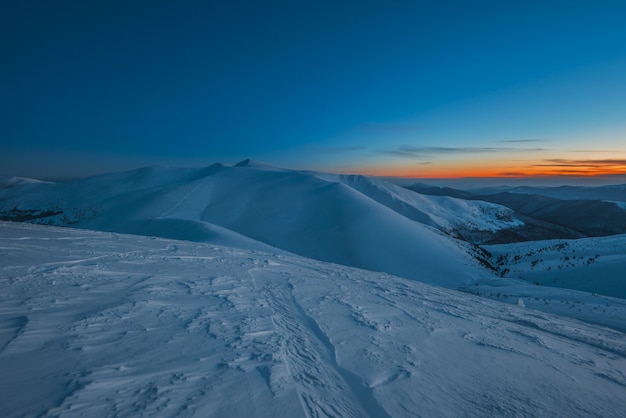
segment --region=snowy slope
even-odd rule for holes
[[[525,224],[519,219],[515,218],[513,210],[497,204],[481,201],[472,201],[446,196],[435,196],[416,193],[409,189],[387,182],[356,175],[343,175],[336,177],[342,182],[411,219],[431,225],[450,233],[470,234],[474,232],[492,232],[500,230],[519,227]],[[419,210],[419,214],[414,213]]]
[[[626,406],[626,335],[606,328],[395,277],[291,256],[189,242],[31,225],[0,223],[0,288],[2,292],[0,312],[0,416],[167,416],[292,417],[333,416],[395,417],[416,416],[622,416]]]
[[[626,298],[626,234],[607,237],[589,238],[574,240],[555,240],[488,246],[484,247],[492,253],[494,260],[506,277],[516,277],[545,286],[561,287],[619,297]]]
[[[472,248],[449,238],[443,231],[462,226],[492,229],[514,224],[514,220],[498,219],[496,205],[445,198],[426,197],[387,183],[357,177],[290,171],[247,160],[230,167],[218,164],[202,169],[150,168],[89,178],[64,184],[41,185],[24,193],[0,194],[0,210],[4,218],[109,231],[157,236],[232,245],[235,236],[224,239],[227,230],[271,246],[317,259],[409,277],[452,287],[474,281],[478,270],[466,267],[478,264],[471,255]]]
[[[476,244],[499,244],[513,242],[555,239],[573,239],[585,237],[614,235],[626,233],[626,201],[626,193],[623,186],[587,187],[566,187],[542,188],[524,187],[512,188],[504,186],[492,189],[478,190],[473,193],[442,187],[434,187],[417,183],[406,187],[426,195],[455,196],[469,200],[480,200],[490,202],[497,206],[510,208],[514,212],[506,217],[523,221],[524,226],[520,222],[512,228],[496,228],[494,234],[484,234],[484,238],[477,234],[462,234]],[[532,193],[536,191],[545,193]]]
[[[599,200],[566,200],[537,195],[531,195],[516,193],[501,193],[479,197],[479,198],[509,207],[524,215],[556,225],[560,225],[574,231],[577,231],[585,236],[606,236],[626,233],[626,211],[615,203]],[[555,238],[578,238],[570,236],[552,237]]]
[[[21,185],[36,184],[49,184],[51,183],[35,179],[20,177],[16,177],[12,177],[0,178],[0,189],[6,189]]]

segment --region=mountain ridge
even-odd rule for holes
[[[427,196],[385,181],[358,175],[344,175],[282,169],[250,160],[245,160],[237,164],[227,165],[218,163],[199,168],[148,167],[55,184],[24,184],[0,190],[0,219],[205,242],[255,250],[299,254],[320,260],[389,273],[451,288],[467,289],[469,285],[500,276],[514,278],[508,273],[517,266],[498,264],[498,258],[476,244],[506,243],[530,238],[546,239],[546,230],[558,237],[584,237],[582,233],[532,218],[495,203],[442,196]],[[607,292],[600,283],[590,291]],[[608,258],[603,258],[593,267],[603,266]],[[450,189],[437,188],[445,193]]]
[[[84,228],[200,240],[220,237],[209,233],[212,224],[271,246],[317,259],[410,277],[432,282],[466,283],[475,279],[467,275],[465,265],[486,263],[471,246],[451,238],[449,234],[459,225],[470,225],[469,218],[475,219],[476,228],[500,228],[508,222],[494,217],[491,223],[485,221],[485,208],[497,208],[490,204],[468,204],[452,199],[444,199],[451,208],[445,209],[441,202],[410,194],[400,187],[361,176],[347,176],[279,169],[249,159],[232,166],[216,164],[200,169],[175,169],[164,167],[148,167],[132,171],[98,176],[61,184],[43,185],[27,190],[24,195],[0,195],[0,211],[5,219],[35,210],[42,211],[39,215],[31,215],[31,221]]]

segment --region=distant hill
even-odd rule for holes
[[[421,194],[441,196],[451,196],[463,199],[485,201],[505,206],[513,210],[516,217],[523,221],[524,225],[517,228],[499,230],[481,242],[490,244],[552,239],[570,239],[586,237],[606,236],[626,233],[626,204],[622,204],[622,200],[626,198],[626,186],[578,187],[569,186],[548,188],[526,187],[500,187],[492,189],[483,189],[470,192],[444,187],[433,187],[420,183],[406,187]],[[606,201],[610,197],[616,201]],[[586,198],[576,198],[584,195]],[[561,196],[560,198],[549,196]]]
[[[512,210],[490,203],[420,195],[389,183],[360,176],[348,176],[287,170],[248,160],[232,166],[217,164],[201,169],[183,169],[155,167],[92,177],[60,184],[41,184],[22,189],[18,186],[9,189],[11,194],[0,191],[0,219],[118,232],[227,244],[237,242],[248,248],[270,246],[320,260],[369,269],[451,286],[472,281],[478,269],[468,269],[469,264],[490,267],[480,250],[452,237],[519,226],[523,223],[512,216]]]
[[[509,191],[512,193],[516,193],[534,195],[538,195],[566,200],[601,200],[626,202],[626,184],[612,185],[596,187],[571,186],[549,187],[530,187],[526,186],[513,188]]]
[[[590,237],[612,235],[626,233],[626,210],[612,202],[592,200],[564,200],[538,195],[531,195],[516,193],[500,193],[491,195],[476,197],[483,200],[504,205],[522,214],[576,231]]]

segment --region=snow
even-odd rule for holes
[[[441,230],[453,225],[478,223],[481,218],[490,219],[481,208],[491,206],[485,203],[469,203],[450,198],[439,199],[442,204],[391,184],[358,177],[338,176],[279,169],[253,161],[248,160],[231,167],[216,164],[203,169],[180,169],[153,167],[122,173],[99,176],[59,185],[42,186],[21,194],[0,195],[0,212],[32,215],[33,210],[57,214],[37,217],[34,222],[206,242],[229,245],[238,240],[258,241],[257,249],[270,246],[320,260],[389,273],[452,287],[473,282],[477,277],[491,274],[472,267],[479,264],[469,253],[473,250],[463,242],[452,240]],[[480,221],[485,228],[490,221]],[[444,221],[445,215],[454,220]],[[423,222],[414,222],[419,217]]]
[[[616,235],[604,237],[585,238],[574,240],[552,240],[499,245],[485,246],[503,270],[507,270],[506,277],[516,277],[545,286],[561,287],[622,298],[626,299],[626,254],[624,250],[626,246],[626,235]]]
[[[576,240],[560,240],[488,246],[503,279],[476,261],[481,249],[456,239],[524,225],[510,209],[491,203],[421,195],[384,181],[363,177],[282,169],[249,159],[234,165],[215,164],[201,169],[153,167],[56,184],[11,178],[0,185],[0,215],[7,219],[80,228],[66,229],[0,222],[0,416],[439,416],[619,416],[626,407],[626,305],[626,296],[626,235]]]
[[[27,184],[50,184],[52,183],[36,179],[22,177],[16,176],[10,177],[0,178],[0,188],[10,187],[18,185]]]
[[[615,204],[622,209],[626,210],[626,202],[620,201],[616,201],[606,200],[606,202],[614,203]]]
[[[248,158],[235,164],[234,167],[244,167],[258,169],[262,170],[277,171],[292,171],[290,170],[281,168],[264,162],[251,159]]]
[[[384,274],[289,255],[185,241],[23,224],[0,223],[0,288],[2,292],[0,314],[0,416],[231,416],[235,417],[312,416],[621,416],[626,408],[626,335],[618,331],[531,309],[528,298],[508,304]]]
[[[484,279],[463,287],[459,290],[506,303],[517,304],[521,298],[526,307],[552,314],[574,318],[588,323],[610,328],[622,332],[626,332],[626,300],[619,298],[593,293],[584,292],[571,289],[537,285],[526,280],[506,277],[506,279]]]
[[[501,205],[480,201],[473,201],[444,196],[430,196],[417,193],[389,182],[357,175],[335,175],[318,172],[318,176],[327,180],[344,183],[376,201],[415,221],[436,227],[449,233],[453,233],[459,230],[464,231],[494,231],[523,226],[524,222],[514,217],[514,211]]]
[[[4,189],[8,189],[17,186],[21,186],[39,184],[51,184],[53,183],[40,180],[28,178],[13,176],[15,177],[10,177],[0,178],[0,190]]]

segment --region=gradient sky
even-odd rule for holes
[[[0,176],[59,177],[92,174],[155,164],[202,166],[218,161],[232,163],[248,157],[291,168],[370,174],[430,177],[626,173],[626,1],[271,1],[58,1],[16,1],[5,4],[1,14]]]

